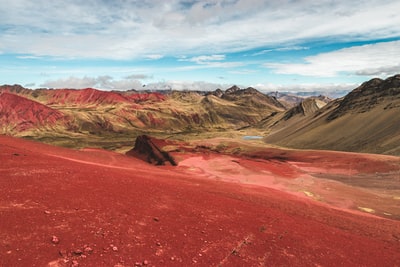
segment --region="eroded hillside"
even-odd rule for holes
[[[291,119],[291,123],[284,123],[285,119],[271,119],[267,122],[257,127],[269,132],[265,142],[297,148],[325,149],[377,153],[400,155],[400,74],[384,80],[374,79],[364,83],[343,98],[331,102],[322,108],[308,114],[300,115],[301,119]],[[295,113],[293,109],[285,112],[286,118]],[[295,109],[302,109],[298,105]]]
[[[26,137],[30,137],[52,143],[64,145],[72,140],[77,140],[69,146],[85,146],[87,142],[101,142],[100,146],[107,147],[107,143],[111,143],[119,140],[123,142],[131,142],[135,136],[145,133],[164,135],[183,133],[195,133],[233,130],[256,123],[272,113],[283,111],[284,107],[274,98],[263,94],[252,88],[244,89],[229,88],[219,96],[194,92],[169,91],[161,93],[157,92],[117,91],[108,92],[89,88],[80,90],[68,89],[60,89],[54,90],[46,89],[30,90],[16,85],[14,86],[2,86],[0,90],[1,110],[2,134]],[[45,118],[41,115],[51,112],[58,115],[55,119]],[[30,107],[35,107],[29,118],[17,114],[26,114]],[[10,98],[18,98],[20,103],[30,103],[21,105],[14,105]]]

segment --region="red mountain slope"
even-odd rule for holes
[[[39,103],[20,96],[5,92],[0,93],[0,120],[3,130],[3,132],[24,131],[33,127],[38,127],[48,125],[55,125],[60,119],[64,118],[64,114],[61,112]]]
[[[133,102],[138,103],[146,101],[152,101],[156,102],[165,100],[165,97],[163,95],[156,93],[137,93],[125,92],[103,91],[91,88],[84,89],[67,89],[47,90],[47,105],[63,105],[67,104],[72,105],[112,105],[126,103],[131,103]]]
[[[48,90],[48,105],[63,105],[68,104],[72,105],[99,104],[116,104],[120,103],[129,102],[129,100],[120,94],[112,92],[102,91],[96,89],[90,88],[80,90],[72,89],[66,89]]]

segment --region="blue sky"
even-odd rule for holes
[[[244,87],[252,86],[263,91],[336,91],[353,89],[362,82],[374,77],[385,78],[400,72],[400,1],[356,0],[352,1],[262,0],[167,0],[163,1],[145,0],[85,0],[34,0],[0,0],[0,38],[0,84],[19,84],[31,88],[47,87],[54,88],[78,88],[93,87],[106,90],[119,89],[163,88],[205,90],[223,89],[235,84]]]

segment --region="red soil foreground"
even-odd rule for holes
[[[136,159],[111,152],[89,149],[82,151],[75,151],[0,135],[0,266],[248,266],[400,266],[400,221],[347,210],[298,195],[291,189],[292,183],[286,184],[282,182],[284,177],[288,181],[298,179],[291,177],[300,170],[295,166],[278,176],[279,162],[273,162],[269,171],[265,163],[259,165],[248,159],[228,159],[223,155],[209,155],[211,160],[198,164],[204,159],[196,155],[182,155],[183,159],[178,167],[156,167]],[[212,163],[219,162],[240,162],[241,169],[231,170],[232,176],[224,177],[231,166],[212,168]],[[280,184],[263,182],[260,173],[279,179]],[[246,183],[243,177],[257,178],[255,182]],[[253,174],[244,167],[252,165]]]

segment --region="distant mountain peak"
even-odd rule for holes
[[[236,92],[242,89],[236,85],[233,85],[233,86],[229,88],[226,90],[225,89],[225,94],[235,93]]]

